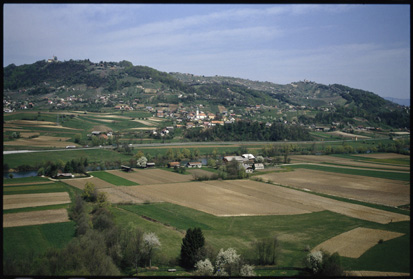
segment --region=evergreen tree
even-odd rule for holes
[[[187,231],[185,236],[182,241],[180,259],[180,265],[185,268],[192,269],[198,261],[203,259],[205,252],[204,246],[205,244],[205,239],[202,232],[200,228],[196,228],[192,229],[190,227]]]

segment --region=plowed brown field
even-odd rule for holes
[[[327,163],[343,165],[355,167],[380,168],[391,169],[409,172],[410,170],[410,166],[400,166],[388,165],[370,162],[356,161],[352,159],[329,156],[305,155],[292,155],[290,157],[292,163],[299,163],[303,162],[312,163]],[[386,154],[372,154],[371,158],[377,158],[373,156],[375,156],[379,159],[407,158],[405,157],[409,157],[405,155],[393,154],[392,153],[387,156]],[[364,157],[368,157],[369,153],[364,155],[358,155]],[[403,157],[395,157],[394,155],[405,156]]]
[[[185,182],[190,181],[193,177],[189,175],[184,175],[163,170],[157,169],[150,169],[140,170],[136,169],[132,172],[125,172],[118,170],[112,170],[106,171],[118,176],[137,183],[140,184],[159,184],[164,183]]]
[[[192,208],[218,216],[282,215],[302,214],[324,210],[328,210],[351,217],[367,220],[384,224],[399,221],[410,220],[409,216],[394,213],[380,210],[364,206],[342,202],[287,188],[248,180],[230,180],[226,181],[214,181],[179,183],[144,185],[125,187],[121,190],[137,198],[144,197],[149,198],[153,197],[154,201],[165,201]]]
[[[3,209],[11,209],[18,208],[33,207],[49,205],[62,204],[70,203],[71,201],[68,192],[59,192],[57,193],[51,193],[29,194],[7,195],[3,195]]]
[[[50,210],[36,211],[15,213],[3,214],[3,227],[12,227],[21,226],[36,225],[52,223],[57,223],[70,221],[69,220],[68,214],[66,209],[56,209],[54,210]]]
[[[338,252],[341,256],[353,258],[359,258],[363,254],[369,249],[377,244],[379,240],[385,241],[402,236],[402,233],[359,227],[329,239],[315,247],[312,251],[320,250],[324,250],[332,254],[333,253]]]
[[[83,190],[87,182],[93,183],[97,189],[108,188],[114,187],[114,185],[107,182],[103,180],[96,177],[89,177],[87,178],[66,179],[62,181],[64,182],[79,189]]]
[[[392,206],[406,205],[410,203],[410,190],[409,183],[402,181],[376,178],[361,176],[326,172],[314,170],[299,169],[289,172],[270,173],[258,176],[264,179],[265,181],[270,180],[275,183],[288,186],[304,189],[308,189],[312,191],[354,199],[362,201]]]

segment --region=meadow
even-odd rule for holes
[[[313,247],[334,236],[358,227],[374,228],[410,234],[409,227],[410,222],[399,222],[385,225],[347,217],[343,215],[327,211],[316,212],[307,214],[284,216],[225,217],[218,217],[188,208],[168,203],[156,203],[140,205],[118,205],[112,209],[118,223],[124,224],[132,222],[144,228],[149,228],[156,233],[164,230],[184,232],[188,227],[200,227],[204,233],[207,243],[214,249],[234,247],[246,259],[254,257],[253,242],[259,239],[270,236],[277,236],[282,244],[278,263],[275,269],[281,269],[286,267],[295,268],[303,267],[302,260],[307,253],[306,246]],[[390,241],[398,246],[382,245],[377,253],[364,255],[363,265],[357,265],[358,259],[344,259],[344,268],[349,269],[356,267],[365,270],[376,270],[376,262],[378,258],[383,265],[379,270],[409,272],[409,237],[405,236]],[[176,236],[160,239],[169,250],[161,252],[171,257],[179,255],[180,242],[176,243]],[[156,223],[145,220],[142,216],[148,217],[160,223]],[[128,211],[128,218],[122,217],[124,210]],[[400,261],[396,267],[389,262]],[[391,252],[392,249],[397,250],[398,254]]]

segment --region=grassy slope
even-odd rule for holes
[[[119,205],[118,207],[131,212],[127,221],[142,222],[141,214],[182,231],[192,227],[201,227],[208,243],[216,249],[234,247],[246,258],[250,258],[253,254],[251,248],[254,240],[274,235],[279,236],[282,250],[279,261],[279,267],[302,267],[302,260],[306,254],[304,250],[306,245],[313,247],[334,236],[358,227],[365,227],[388,230],[397,231],[409,234],[409,222],[394,224],[383,225],[352,218],[331,212],[325,211],[308,214],[288,216],[227,217],[217,217],[188,208],[168,203],[160,203],[145,205]],[[396,267],[386,263],[381,270],[394,271],[406,271],[409,261],[405,259],[409,252],[409,238],[405,237],[396,242],[396,247],[392,246],[388,248],[398,250],[399,254],[391,253],[386,249],[375,254],[367,255],[361,267],[365,270],[375,270],[376,259],[385,262],[387,257],[396,257],[401,264]],[[177,243],[170,243],[170,239],[166,240],[160,239],[168,243],[169,255],[179,255],[180,247]],[[346,268],[350,268],[359,262],[355,261],[345,261]],[[164,230],[162,225],[158,224],[157,229]],[[118,222],[125,222],[122,218]]]
[[[75,232],[75,222],[69,222],[50,224],[17,227],[3,228],[3,255],[9,258],[18,257],[25,257],[33,253],[34,255],[43,253],[49,248],[61,248],[71,240]]]

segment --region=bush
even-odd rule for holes
[[[83,197],[86,201],[95,202],[97,199],[98,194],[94,184],[90,182],[87,182],[85,185],[85,187],[82,194],[82,199]]]
[[[94,228],[101,231],[112,227],[114,226],[114,223],[112,215],[106,208],[99,208],[94,214],[93,219],[92,217],[93,228]]]

